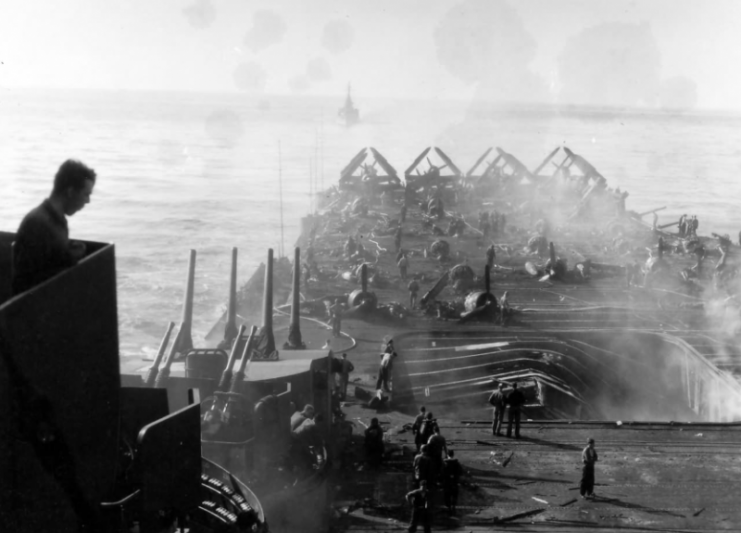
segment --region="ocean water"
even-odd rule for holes
[[[741,228],[741,115],[715,112],[678,115],[650,112],[534,107],[493,107],[474,102],[387,100],[355,97],[363,123],[346,130],[334,120],[344,98],[285,96],[259,99],[219,94],[3,90],[0,94],[0,230],[15,231],[23,215],[48,195],[57,166],[68,157],[79,158],[94,168],[99,176],[91,204],[69,220],[71,237],[116,243],[121,354],[130,357],[155,350],[169,320],[179,321],[190,248],[197,250],[193,341],[199,343],[226,306],[231,248],[239,247],[239,283],[245,283],[270,247],[281,250],[280,182],[283,196],[284,246],[288,255],[298,234],[300,217],[309,212],[311,176],[320,190],[336,183],[341,169],[364,145],[377,148],[401,174],[425,146],[440,146],[465,173],[488,147],[501,146],[533,170],[554,147],[567,146],[590,161],[613,185],[630,192],[627,208],[639,211],[665,206],[658,223],[675,221],[682,212],[699,216],[701,233],[715,231],[736,236]]]

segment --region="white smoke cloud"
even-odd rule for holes
[[[323,47],[333,54],[340,54],[346,51],[352,46],[354,39],[354,31],[350,23],[343,19],[339,19],[328,22],[324,27],[321,41]]]
[[[323,58],[315,58],[308,62],[306,70],[306,75],[311,82],[320,82],[332,79],[332,72],[329,63]]]
[[[264,92],[267,79],[267,73],[265,69],[255,62],[249,62],[238,65],[233,73],[233,77],[235,84],[240,90],[245,92],[259,94]]]
[[[611,22],[586,29],[570,39],[558,59],[558,74],[560,87],[559,102],[568,104],[612,106],[654,106],[660,86],[661,56],[649,23],[635,24]]]
[[[545,81],[531,71],[529,66],[536,54],[536,42],[525,28],[516,10],[506,0],[466,0],[451,8],[440,21],[433,34],[438,60],[448,71],[463,81],[478,84],[474,101],[548,101],[549,94]]]
[[[214,22],[216,15],[216,10],[209,0],[196,0],[193,4],[183,8],[182,12],[192,27],[199,29],[203,29],[209,27]]]
[[[253,14],[253,26],[248,31],[244,39],[244,44],[254,52],[260,51],[272,45],[279,43],[283,38],[287,29],[286,25],[282,17],[274,12],[266,10],[259,10]]]

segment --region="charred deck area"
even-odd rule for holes
[[[741,520],[736,494],[741,488],[741,426],[686,424],[623,424],[529,421],[523,423],[521,440],[492,437],[490,420],[461,419],[437,419],[449,448],[454,450],[465,471],[459,491],[458,515],[451,518],[442,502],[442,495],[437,491],[432,529],[459,531],[708,531],[737,530]],[[368,470],[357,447],[352,462],[346,461],[348,471],[337,477],[335,500],[335,519],[338,530],[355,532],[398,531],[408,525],[411,512],[403,497],[411,489],[413,438],[403,425],[411,421],[393,414],[379,416],[388,435],[388,460],[377,470]],[[599,455],[596,471],[595,500],[580,499],[581,452],[590,436],[595,439]],[[349,416],[368,416],[362,408],[350,407]]]

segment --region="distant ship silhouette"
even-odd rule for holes
[[[344,106],[339,109],[338,112],[339,122],[348,127],[360,122],[359,110],[354,107],[351,97],[351,88],[349,83],[348,85],[347,95]]]

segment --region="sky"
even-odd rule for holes
[[[342,93],[350,81],[357,97],[391,97],[628,106],[649,108],[741,110],[741,2],[734,0],[507,0],[341,0],[64,0],[3,0],[0,4],[0,88],[73,88],[123,90],[241,92],[253,95],[302,93],[330,95]]]

